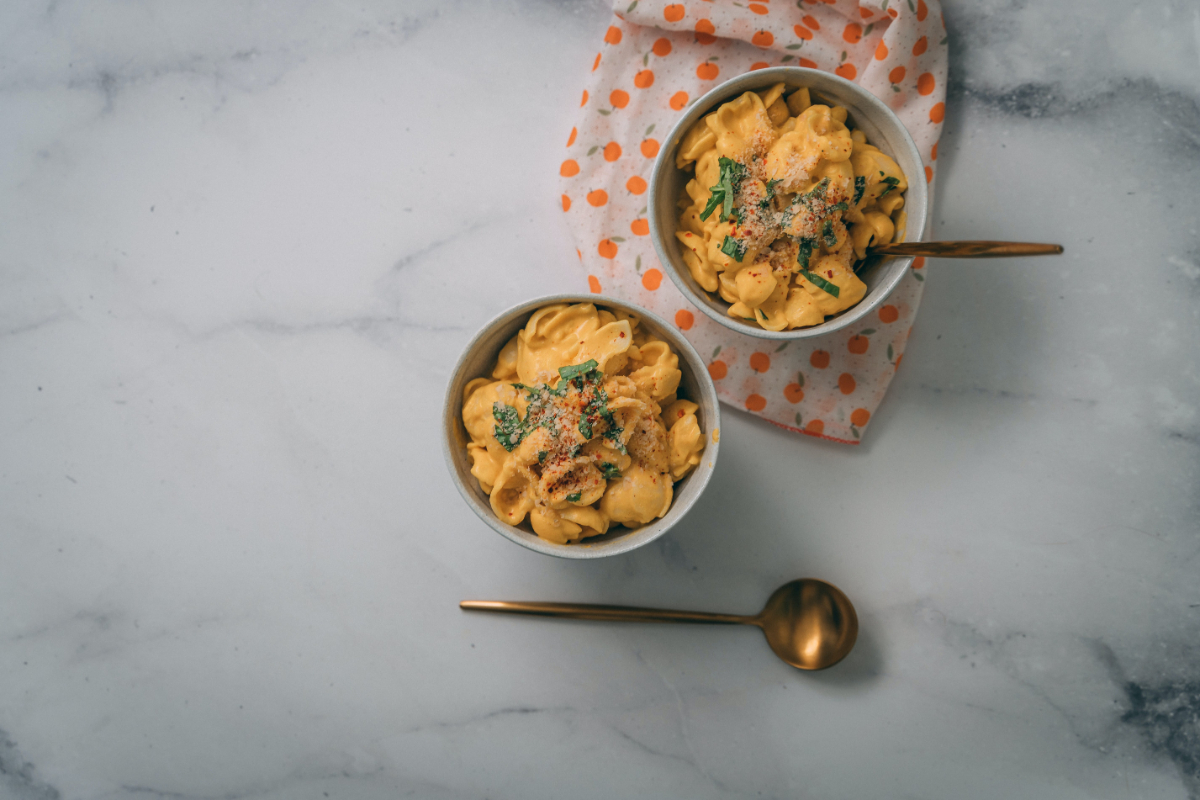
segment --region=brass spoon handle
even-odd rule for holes
[[[469,610],[608,621],[668,622],[734,624],[757,624],[755,617],[701,612],[605,605],[546,602],[522,602],[465,600],[460,603],[460,609]]]
[[[958,258],[982,258],[1051,255],[1063,254],[1064,249],[1061,245],[1053,244],[988,241],[950,241],[946,242],[927,242],[897,243],[870,247],[870,254],[905,256],[916,256]]]

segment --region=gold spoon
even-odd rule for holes
[[[989,241],[950,241],[946,242],[926,242],[898,243],[869,247],[868,255],[922,256],[952,258],[981,258],[1053,255],[1063,254],[1064,249],[1061,245],[1032,243]]]
[[[771,595],[762,611],[753,616],[602,605],[544,602],[462,601],[459,607],[465,610],[486,611],[607,621],[674,622],[754,625],[762,629],[768,643],[777,656],[792,666],[806,670],[825,669],[843,659],[854,646],[858,631],[858,620],[854,607],[844,593],[829,583],[815,579],[801,579],[784,584]]]

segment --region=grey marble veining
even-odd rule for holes
[[[862,446],[853,449],[793,436],[729,409],[721,457],[709,491],[680,530],[634,554],[602,563],[560,563],[521,550],[492,534],[461,504],[441,464],[436,423],[443,386],[458,350],[491,314],[530,296],[583,286],[556,204],[556,164],[609,12],[601,3],[436,3],[270,6],[238,1],[222,5],[13,2],[0,9],[0,739],[0,799],[601,797],[1200,798],[1200,236],[1200,12],[1193,3],[948,2],[952,76],[934,217],[938,237],[1062,241],[1068,252],[1058,260],[934,263],[905,361]],[[776,661],[755,631],[493,619],[462,615],[463,597],[555,599],[753,611],[777,584],[807,574],[843,587],[860,610],[862,637],[848,660],[829,672],[802,675]]]

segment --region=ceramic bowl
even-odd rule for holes
[[[496,532],[513,542],[540,553],[564,558],[591,559],[622,554],[645,545],[663,535],[684,517],[707,486],[717,458],[719,435],[719,406],[715,388],[705,364],[690,343],[665,321],[642,308],[627,302],[596,295],[552,295],[531,300],[504,311],[486,324],[465,348],[455,367],[446,392],[443,416],[445,458],[453,480],[463,498],[475,513]],[[471,463],[466,447],[470,440],[462,420],[463,391],[467,383],[476,377],[489,377],[501,348],[522,328],[537,309],[558,303],[590,303],[612,310],[620,309],[637,315],[646,331],[667,343],[679,357],[679,367],[682,373],[679,395],[698,404],[697,417],[706,442],[701,462],[689,475],[675,485],[672,505],[665,516],[637,529],[614,527],[603,535],[564,545],[541,539],[533,531],[528,520],[515,527],[500,520],[492,510],[489,500],[470,471]]]
[[[695,281],[682,257],[682,247],[675,236],[678,220],[677,200],[690,175],[675,167],[675,155],[680,142],[696,121],[726,102],[746,92],[765,89],[781,81],[791,88],[809,87],[814,102],[844,106],[849,112],[847,124],[862,131],[869,142],[894,159],[909,179],[904,204],[908,216],[904,241],[919,241],[924,232],[929,211],[929,198],[922,160],[912,138],[895,114],[877,97],[856,84],[826,72],[798,67],[774,67],[757,70],[731,79],[702,96],[682,114],[663,143],[654,166],[650,186],[650,234],[660,260],[681,292],[713,320],[735,331],[758,338],[788,340],[818,337],[860,322],[883,304],[912,264],[912,257],[871,257],[858,274],[868,287],[866,295],[858,304],[814,327],[773,332],[728,315],[729,304],[716,295],[710,295]]]

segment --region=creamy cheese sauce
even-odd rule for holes
[[[677,396],[681,376],[677,356],[666,343],[641,331],[638,317],[585,304],[563,305],[541,308],[501,351],[491,377],[472,380],[464,389],[463,422],[472,440],[468,447],[473,472],[498,517],[515,526],[528,519],[539,537],[562,544],[605,533],[613,524],[636,528],[664,515],[673,500],[673,485],[700,463],[705,438],[697,418],[698,405]]]
[[[692,275],[701,286],[731,304],[728,314],[771,331],[813,326],[861,301],[867,289],[854,270],[870,246],[903,238],[906,216],[903,199],[908,182],[896,162],[847,126],[847,109],[813,103],[806,87],[789,93],[782,82],[763,92],[747,92],[698,121],[680,143],[675,166],[695,172],[681,193],[678,238],[684,248],[683,257]]]

